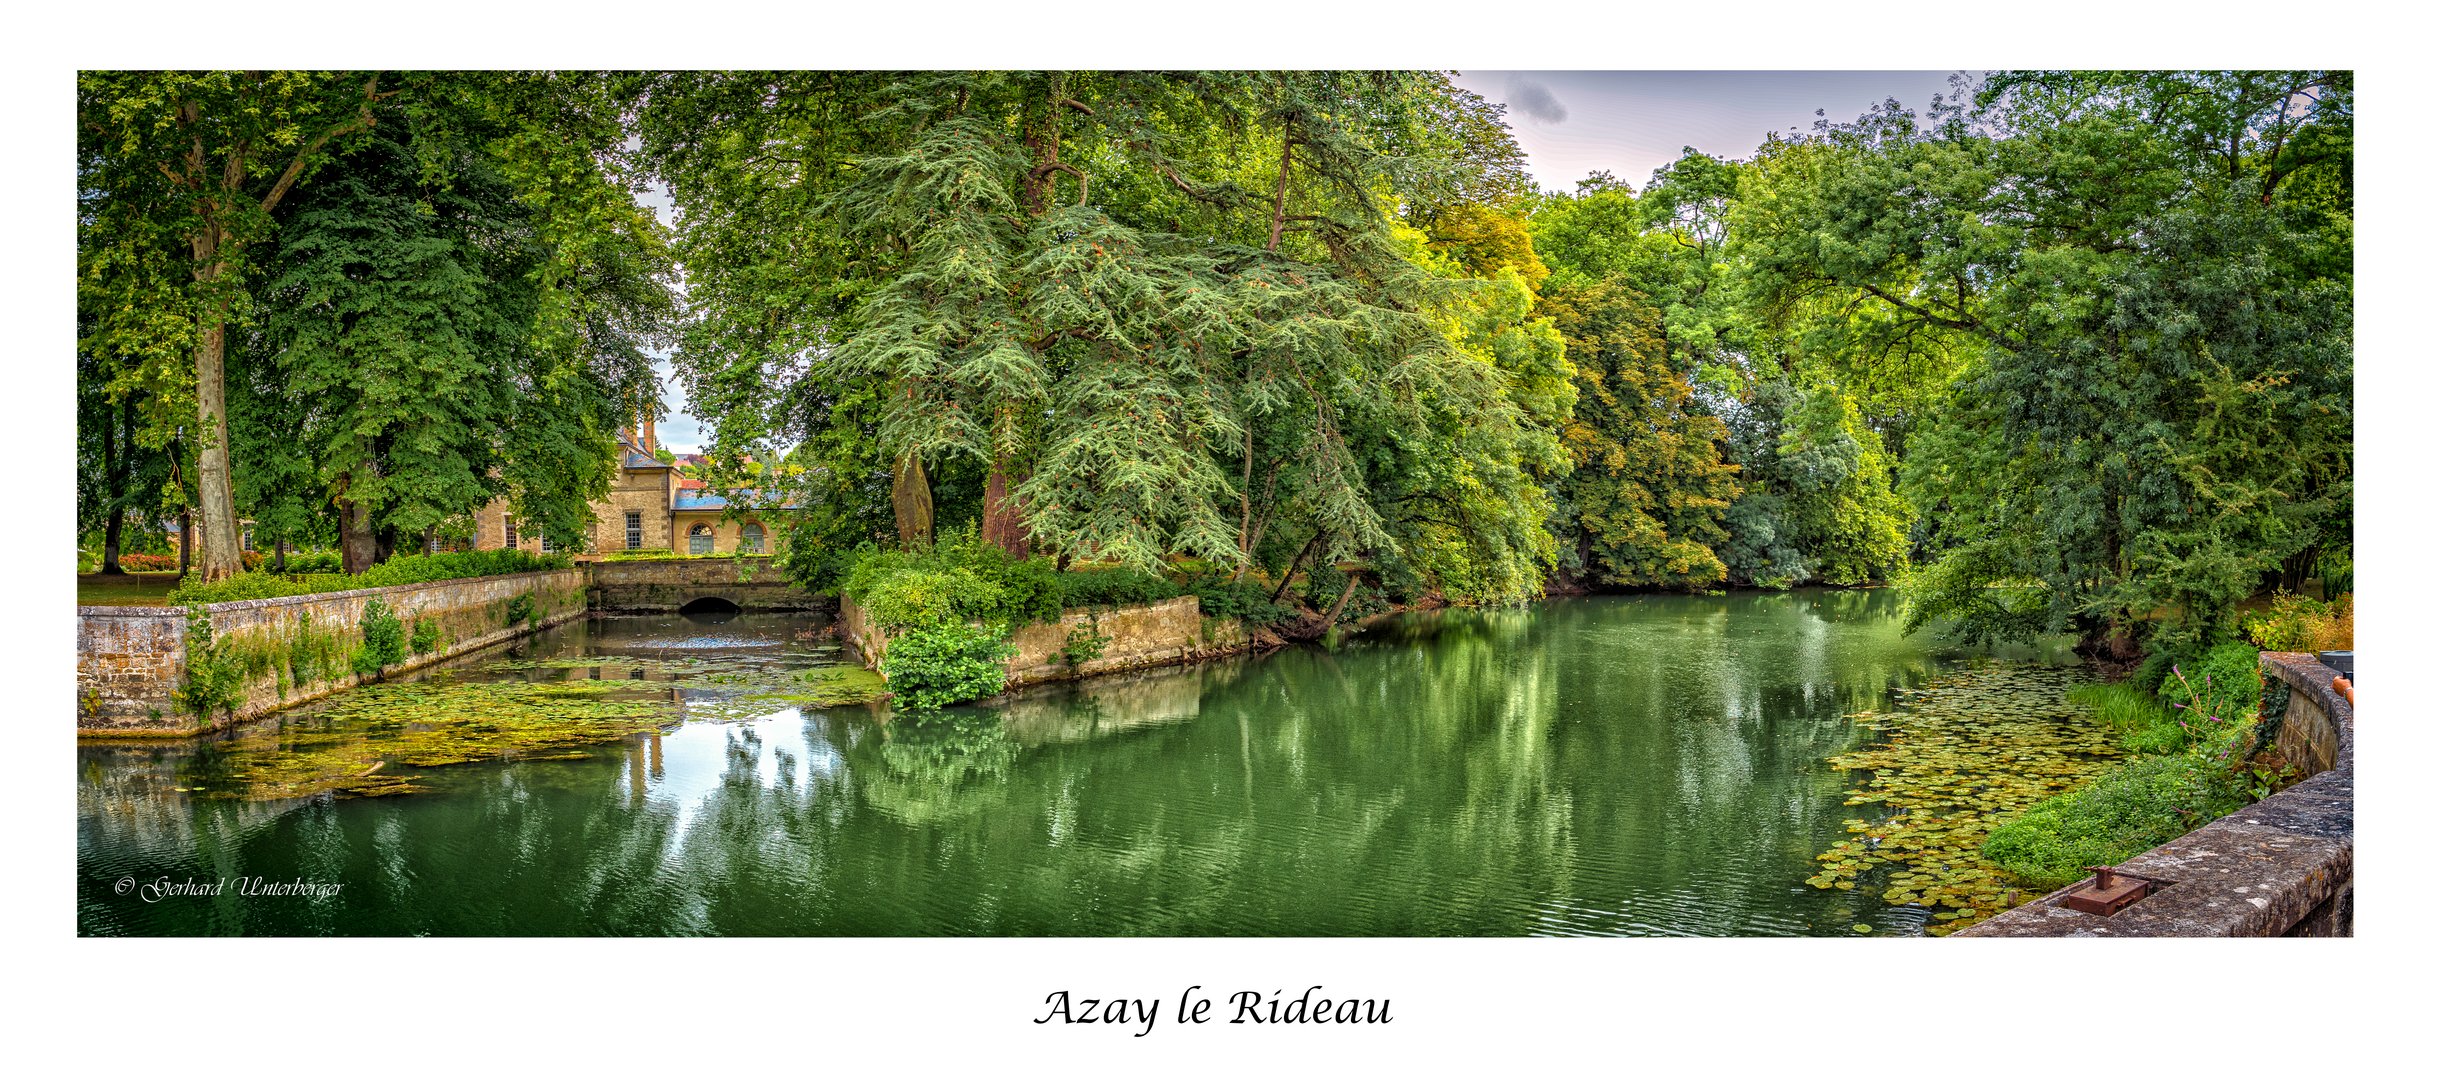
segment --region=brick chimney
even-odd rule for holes
[[[647,415],[642,421],[642,438],[641,447],[646,454],[655,454],[658,448],[655,431],[655,421]]]

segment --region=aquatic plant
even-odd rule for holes
[[[1981,850],[1985,838],[2000,822],[2085,782],[2119,755],[2109,731],[2065,699],[2075,677],[2061,670],[2014,664],[1992,664],[1934,679],[1922,687],[1896,690],[1903,700],[1893,710],[1852,715],[1880,738],[1864,749],[1830,758],[1832,768],[1870,772],[1867,781],[1848,792],[1847,805],[1882,807],[1885,817],[1849,819],[1845,827],[1855,835],[1815,857],[1820,870],[1805,881],[1820,889],[1875,889],[1887,903],[1928,909],[1933,935],[1949,932],[2036,896]]]

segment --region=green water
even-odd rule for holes
[[[1794,935],[1916,931],[1926,915],[1859,892],[1807,887],[1815,853],[1844,837],[1846,775],[1824,763],[1867,737],[1844,714],[1888,708],[1891,693],[1982,656],[1897,632],[1895,596],[1884,591],[1567,599],[1520,610],[1411,615],[1344,644],[1044,690],[917,725],[869,705],[825,710],[773,702],[771,688],[837,655],[789,617],[593,619],[434,673],[417,694],[504,681],[571,683],[591,701],[651,703],[650,729],[559,758],[379,770],[416,790],[387,797],[249,798],[232,765],[240,751],[328,731],[310,708],[235,742],[78,746],[78,927],[83,934],[662,935]],[[248,881],[337,885],[322,895],[242,895]],[[222,888],[218,895],[162,894],[161,880]]]

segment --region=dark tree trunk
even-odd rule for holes
[[[1029,556],[1029,529],[1026,525],[1023,501],[1009,490],[1023,479],[1011,475],[1004,460],[994,460],[986,482],[981,537],[1019,560]]]
[[[1289,587],[1300,565],[1321,537],[1320,531],[1316,532],[1297,553],[1291,561],[1277,583],[1270,597],[1271,603],[1277,603]]]
[[[892,501],[901,545],[910,547],[928,543],[932,535],[934,506],[928,477],[918,455],[910,453],[902,456],[893,472]]]
[[[362,573],[378,561],[376,540],[374,535],[369,508],[341,496],[336,503],[340,516],[340,542],[343,570],[350,574]]]
[[[288,545],[285,538],[275,540],[275,548],[273,564],[273,573],[285,573],[287,569],[285,560]]]
[[[179,570],[181,577],[185,576],[192,567],[193,527],[191,511],[181,510],[178,519],[180,529],[179,536]]]
[[[105,541],[100,572],[107,574],[123,573],[119,559],[125,515],[124,498],[125,479],[123,475],[133,450],[131,445],[128,455],[119,454],[118,447],[123,433],[118,416],[113,416],[105,422],[103,431],[105,492],[109,507],[105,528]],[[121,415],[131,414],[133,405],[131,398],[122,404]],[[126,426],[126,431],[132,431],[131,419]]]
[[[1322,620],[1322,626],[1325,632],[1336,625],[1340,614],[1351,598],[1361,579],[1361,571],[1352,571],[1347,574],[1347,583]]]
[[[106,574],[120,574],[124,572],[120,565],[121,542],[125,516],[124,508],[114,505],[106,521],[104,546],[100,572]]]

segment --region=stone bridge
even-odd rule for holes
[[[793,587],[770,557],[605,560],[588,564],[590,607],[596,611],[633,613],[716,612],[834,611],[836,601]]]

